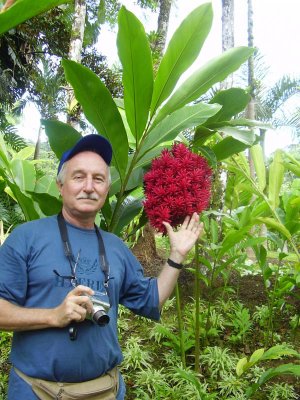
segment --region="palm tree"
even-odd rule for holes
[[[256,115],[259,120],[270,123],[274,128],[285,127],[290,127],[299,137],[300,127],[300,117],[299,108],[295,107],[290,110],[288,114],[286,111],[286,106],[290,99],[299,97],[300,91],[300,79],[291,77],[286,75],[281,78],[270,88],[262,88],[257,92],[256,99]],[[261,130],[261,137],[264,138],[265,130]]]

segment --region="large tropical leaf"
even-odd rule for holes
[[[28,0],[18,0],[9,8],[4,12],[0,13],[0,35],[6,32],[16,26],[29,19],[50,9],[61,4],[67,3],[71,0],[40,0],[36,1]]]
[[[68,124],[59,121],[53,120],[41,120],[42,123],[45,129],[45,132],[48,137],[50,146],[53,151],[59,160],[64,152],[69,149],[73,147],[78,140],[82,137],[80,133]]]
[[[36,178],[36,174],[34,166],[30,161],[26,160],[15,159],[11,161],[11,166],[10,166],[14,179],[14,181],[21,191],[25,192],[26,191],[32,191],[34,188]]]
[[[161,61],[155,81],[152,101],[151,106],[151,114],[153,115],[156,110],[166,98],[170,95],[183,72],[187,70],[196,59],[211,28],[212,20],[213,16],[211,3],[207,3],[200,6],[190,13],[181,24],[172,37],[170,41],[167,49]]]
[[[122,180],[126,172],[128,157],[128,143],[127,136],[121,116],[115,103],[109,91],[95,73],[83,66],[73,61],[67,60],[63,60],[63,65],[65,72],[66,78],[73,88],[76,97],[83,109],[85,116],[98,132],[109,140],[113,149],[113,163],[116,167]]]
[[[239,47],[230,49],[219,56],[213,59],[195,72],[178,88],[159,112],[154,122],[156,124],[169,114],[189,103],[196,100],[216,83],[221,81],[241,66],[250,56],[253,53],[254,49],[247,47]]]
[[[8,186],[5,190],[5,192],[9,194],[19,205],[21,208],[27,222],[28,221],[38,219],[40,218],[40,216],[36,210],[34,206],[34,203],[32,199],[24,194],[19,188],[17,185],[9,181],[6,182]]]
[[[140,155],[142,156],[148,151],[162,143],[174,139],[182,130],[189,128],[194,127],[205,122],[210,117],[215,114],[220,110],[221,106],[217,104],[210,104],[200,103],[196,105],[184,107],[176,111],[161,121],[153,130],[149,131],[147,136],[140,149]]]
[[[30,194],[34,201],[38,203],[40,208],[44,215],[49,216],[57,214],[61,211],[62,206],[62,202],[57,198],[50,195],[46,193],[40,193],[30,192]]]
[[[123,6],[119,12],[119,29],[117,39],[118,54],[123,68],[123,75],[124,97],[125,109],[128,123],[135,138],[137,145],[148,120],[150,106],[153,88],[153,72],[151,51],[149,43],[143,26],[137,18]]]
[[[34,192],[37,193],[45,193],[57,198],[59,198],[59,193],[55,180],[51,177],[45,175],[38,179],[34,188]]]

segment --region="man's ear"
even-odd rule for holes
[[[63,185],[60,181],[56,180],[56,184],[58,189],[61,195],[61,192]]]

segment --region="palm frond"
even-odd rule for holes
[[[276,82],[274,86],[270,88],[266,97],[263,103],[263,106],[268,109],[274,114],[277,110],[293,96],[300,93],[300,79],[295,78],[285,75],[280,80]]]

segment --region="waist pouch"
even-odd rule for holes
[[[72,383],[56,382],[30,377],[15,368],[16,373],[26,382],[31,385],[33,392],[37,395],[40,400],[71,400],[78,399],[101,400],[115,400],[119,388],[118,369],[116,367],[106,374],[96,379],[78,383]]]

